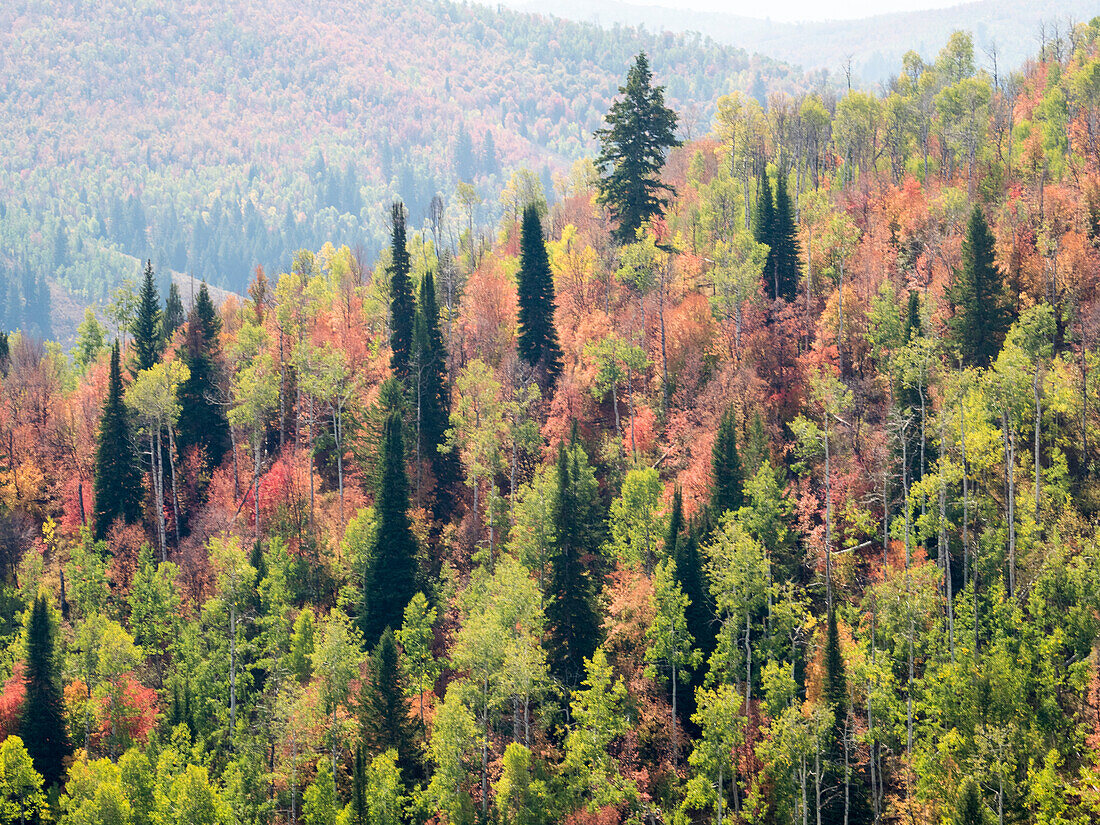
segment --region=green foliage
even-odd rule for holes
[[[627,565],[643,564],[648,569],[652,569],[657,555],[658,545],[667,532],[667,517],[661,512],[663,488],[656,469],[645,467],[628,471],[623,483],[620,496],[613,501],[610,510],[610,527],[612,550]]]
[[[100,423],[96,446],[94,486],[94,527],[96,540],[103,540],[116,519],[129,524],[139,519],[143,494],[140,475],[134,459],[132,444],[132,433],[129,413],[124,403],[119,348],[117,340],[111,356],[107,394]]]
[[[405,207],[397,201],[391,209],[392,223],[389,276],[390,282],[390,321],[391,369],[398,380],[407,381],[412,354],[415,318],[415,305],[410,277],[410,260],[407,247]]]
[[[162,312],[154,278],[151,259],[145,268],[134,319],[130,328],[133,335],[134,359],[131,369],[132,375],[136,377],[140,372],[150,369],[160,360],[164,347],[164,338],[162,326]]]
[[[715,518],[721,518],[726,512],[739,510],[743,500],[744,474],[736,443],[736,422],[734,410],[731,406],[724,413],[719,423],[714,442],[711,461],[712,483],[711,504]]]
[[[37,773],[22,739],[18,736],[8,736],[0,746],[0,821],[8,825],[45,820],[49,811],[43,791],[43,777]]]
[[[524,209],[520,247],[520,267],[517,277],[518,307],[518,354],[533,369],[542,371],[552,381],[562,370],[562,358],[554,319],[555,303],[554,283],[543,237],[542,225],[537,208],[531,204]]]
[[[602,148],[595,163],[601,175],[599,201],[607,206],[616,225],[616,236],[621,243],[630,243],[646,222],[662,213],[668,202],[666,195],[674,190],[659,179],[667,150],[681,144],[675,136],[677,115],[664,105],[664,86],[652,86],[652,76],[647,55],[641,51],[628,73],[626,84],[618,89],[623,98],[614,103],[605,118],[606,127],[595,131],[595,135]]]
[[[44,593],[39,593],[27,615],[25,634],[25,680],[26,692],[19,725],[19,733],[24,743],[37,771],[48,788],[60,782],[64,775],[64,762],[72,752],[64,706],[57,621]],[[10,758],[15,759],[17,755],[13,750]]]
[[[982,367],[988,366],[999,352],[1013,318],[1004,291],[1004,278],[994,260],[994,240],[981,209],[976,206],[970,216],[962,246],[961,265],[947,294],[954,313],[949,323],[952,343],[965,364]]]

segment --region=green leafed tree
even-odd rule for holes
[[[399,202],[392,206],[391,260],[390,265],[390,320],[391,367],[395,376],[404,382],[408,378],[413,344],[415,304],[410,276],[411,267],[407,244],[406,217],[404,205]]]
[[[133,336],[134,358],[131,370],[135,376],[141,371],[149,369],[159,361],[164,349],[164,342],[160,301],[155,282],[151,259],[146,265],[141,288],[139,292],[135,317],[131,325],[131,331]]]
[[[616,225],[615,235],[622,244],[633,241],[639,228],[652,218],[661,214],[674,190],[660,179],[667,151],[681,143],[676,136],[677,114],[664,105],[664,87],[654,85],[647,55],[643,51],[637,57],[627,76],[626,85],[618,88],[622,98],[614,103],[605,118],[606,127],[596,131],[595,135],[602,149],[595,163],[600,173],[598,201],[607,206]]]

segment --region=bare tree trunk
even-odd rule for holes
[[[173,512],[175,529],[176,549],[178,554],[180,547],[180,516],[178,500],[178,491],[174,457],[175,455],[175,444],[173,430],[170,424],[168,427],[169,449],[169,458],[171,474]]]

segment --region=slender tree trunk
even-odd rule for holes
[[[1014,439],[1010,429],[1007,414],[1002,409],[1002,434],[1004,447],[1005,477],[1007,522],[1009,545],[1009,567],[1008,596],[1015,596],[1016,549],[1015,508],[1014,445]]]
[[[1041,401],[1039,387],[1040,376],[1038,366],[1036,364],[1036,372],[1033,378],[1032,386],[1035,409],[1034,436],[1034,495],[1035,517],[1037,525],[1039,521],[1041,501],[1041,489],[1040,480],[1041,476],[1040,457],[1040,439]]]
[[[229,641],[230,645],[230,730],[229,734],[230,746],[232,751],[235,734],[236,710],[236,624],[237,620],[235,598],[230,603]]]
[[[662,413],[667,419],[669,404],[669,383],[666,344],[666,332],[664,316],[665,289],[662,283],[658,296],[658,314],[660,335],[662,366]]]
[[[172,498],[175,531],[176,549],[178,554],[180,547],[180,517],[177,480],[174,457],[176,452],[173,429],[171,425],[168,426],[169,451],[169,464],[171,472]]]

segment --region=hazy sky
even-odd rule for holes
[[[650,5],[706,11],[719,11],[733,14],[787,21],[860,18],[895,11],[908,11],[947,7],[961,4],[960,0],[630,0],[623,1],[633,5]]]

